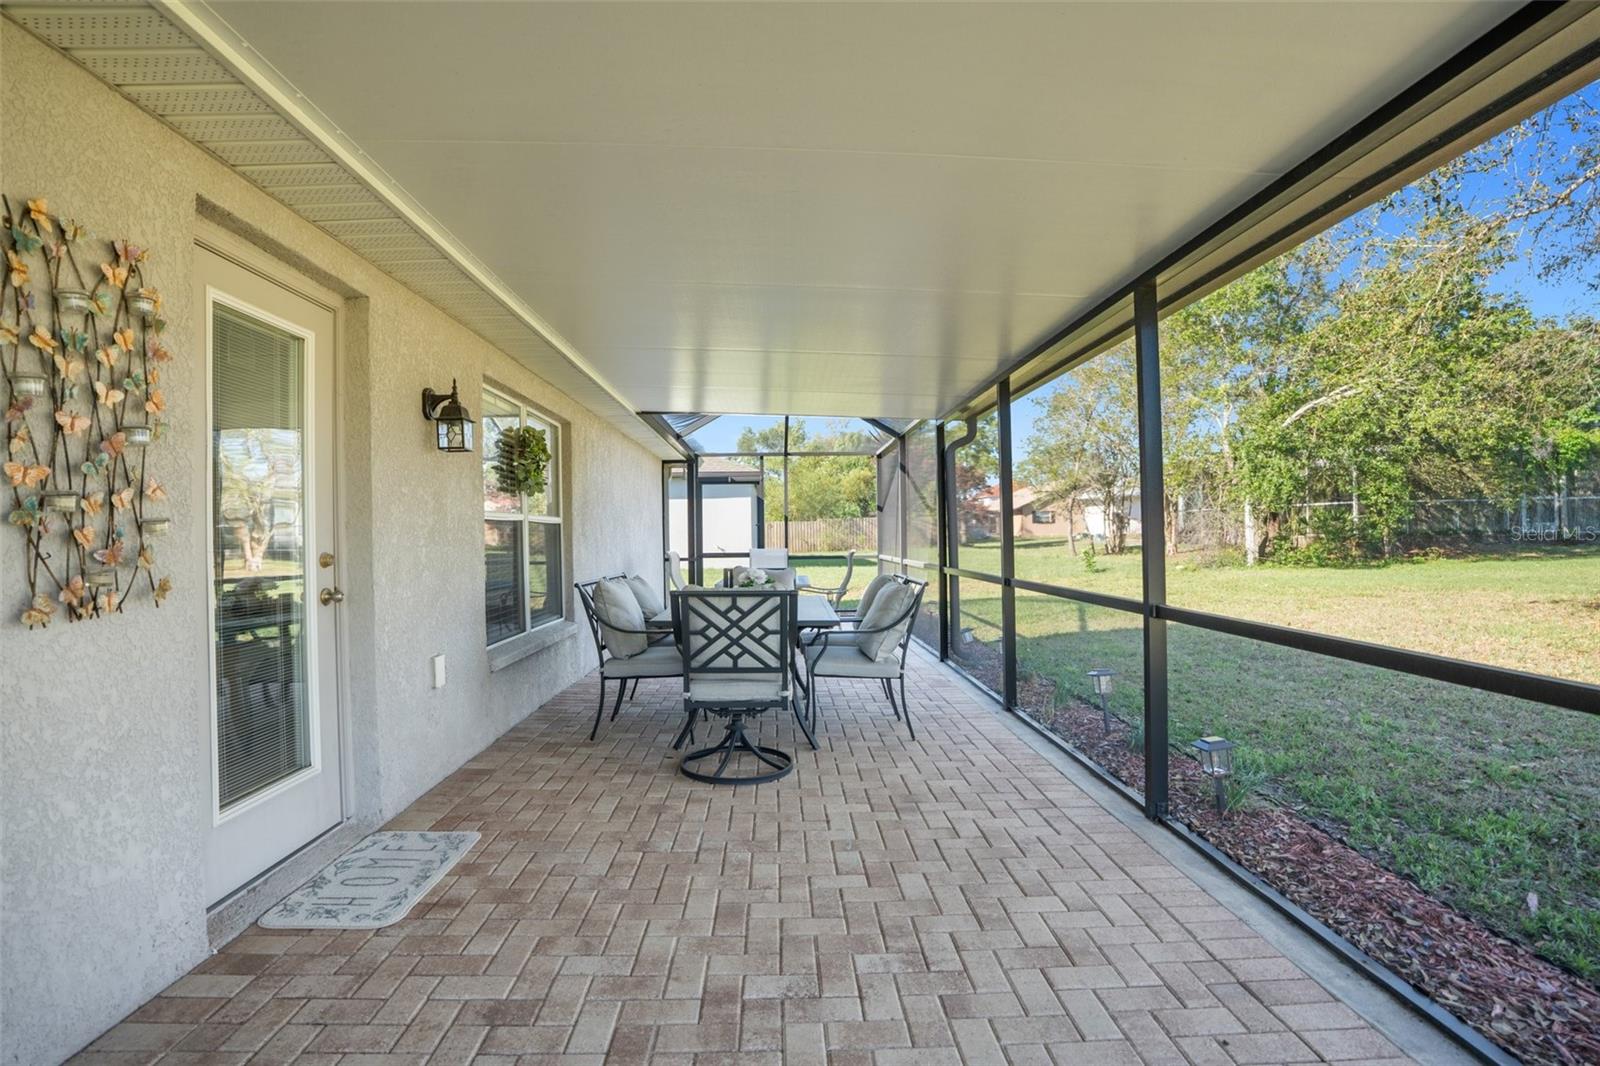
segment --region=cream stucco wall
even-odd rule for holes
[[[0,191],[44,197],[103,236],[126,236],[154,250],[150,274],[163,293],[177,358],[165,377],[174,433],[151,453],[152,472],[169,486],[176,523],[164,550],[177,590],[159,612],[145,605],[102,621],[29,632],[15,621],[22,604],[20,538],[0,532],[0,1042],[3,1062],[30,1065],[67,1056],[204,957],[209,949],[200,862],[209,825],[209,712],[203,350],[192,296],[195,234],[202,214],[246,235],[346,298],[341,313],[341,582],[346,591],[347,728],[352,740],[354,819],[368,825],[388,818],[594,664],[592,645],[578,626],[551,647],[491,673],[484,643],[480,478],[474,457],[439,454],[417,408],[420,389],[457,379],[472,408],[486,376],[565,421],[569,579],[622,569],[660,578],[660,462],[470,331],[256,189],[17,26],[0,20]],[[432,689],[429,657],[447,655],[449,684]]]

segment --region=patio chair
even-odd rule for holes
[[[804,579],[800,579],[800,590],[808,593],[819,594],[826,596],[831,606],[837,608],[849,588],[854,566],[856,551],[850,550],[846,555],[846,569],[841,583],[836,587],[820,587],[811,585]]]
[[[806,648],[808,682],[806,690],[806,720],[813,734],[816,729],[816,697],[819,679],[828,677],[879,680],[897,719],[904,718],[911,740],[917,739],[905,695],[905,664],[913,625],[926,589],[926,583],[898,575],[890,575],[891,579],[875,596],[869,609],[861,615],[856,629],[840,633],[822,631]],[[898,703],[893,692],[897,681],[900,691]]]
[[[676,677],[682,672],[682,658],[676,646],[669,641],[660,641],[661,631],[647,628],[642,611],[624,579],[616,577],[575,584],[585,611],[600,662],[600,691],[595,720],[589,738],[595,741],[606,701],[606,685],[617,681],[618,688],[611,716],[615,721],[631,680],[636,690],[638,679]]]
[[[680,590],[686,587],[687,583],[684,577],[682,559],[679,553],[675,551],[668,551],[668,560],[667,575],[674,590]]]
[[[680,641],[685,721],[674,748],[693,738],[693,729],[702,714],[722,718],[726,729],[720,742],[712,747],[689,751],[680,759],[680,771],[691,779],[714,784],[753,784],[777,780],[793,770],[793,757],[784,751],[754,743],[746,726],[752,718],[770,710],[789,710],[805,730],[793,698],[791,660],[796,640],[796,593],[792,590],[750,589],[682,590],[672,593],[673,615]],[[731,761],[738,756],[752,756],[757,764],[753,773],[729,773]],[[699,766],[716,758],[715,768],[708,773]]]
[[[749,552],[750,567],[770,571],[787,569],[789,565],[789,552],[787,548],[754,548]]]

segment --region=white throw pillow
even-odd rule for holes
[[[780,590],[793,590],[795,586],[795,571],[791,569],[774,569],[766,571],[774,588]]]
[[[664,607],[661,599],[655,592],[653,587],[641,576],[634,575],[626,578],[626,582],[636,599],[645,618],[649,619],[661,613]]]
[[[858,618],[863,618],[869,611],[876,597],[888,586],[895,583],[894,575],[880,574],[872,579],[864,591],[858,605],[856,613]]]
[[[875,661],[883,661],[893,656],[910,622],[909,618],[899,619],[901,615],[908,611],[915,597],[915,588],[895,581],[892,587],[884,587],[874,598],[870,608],[861,619],[859,628],[862,632],[857,638],[857,646],[864,656]],[[878,630],[898,620],[897,624],[883,632],[864,632],[870,630]]]
[[[642,653],[648,646],[648,636],[644,633],[645,621],[639,602],[628,582],[620,578],[607,578],[601,580],[594,588],[594,601],[597,618],[601,624],[606,647],[615,658],[624,659]],[[634,630],[642,632],[625,632],[621,630]]]

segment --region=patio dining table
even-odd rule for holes
[[[796,625],[799,630],[815,630],[837,628],[842,622],[836,610],[826,599],[819,597],[798,597],[796,609]],[[647,621],[647,627],[653,629],[671,629],[673,622],[670,604],[666,609],[650,617]]]

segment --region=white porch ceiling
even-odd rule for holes
[[[380,230],[316,212],[320,174],[238,160],[240,168],[365,254],[379,241],[412,241],[425,262],[436,237],[456,242],[611,397],[636,410],[924,417],[942,413],[1012,359],[1416,80],[1516,8],[1514,3],[743,4],[222,0],[194,13],[245,58],[246,71],[301,95],[371,167],[375,182],[437,222],[436,234]]]

